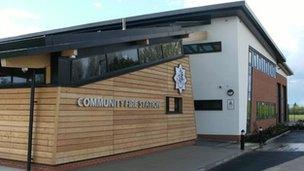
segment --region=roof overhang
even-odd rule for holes
[[[210,19],[215,18],[233,16],[238,16],[266,49],[271,55],[275,57],[278,63],[284,63],[286,60],[283,54],[279,49],[250,9],[244,1],[238,1],[236,2],[227,3],[205,6],[192,8],[158,13],[125,18],[124,21],[126,22],[127,30],[130,29],[162,27],[173,25],[178,25],[182,27],[192,26],[196,24],[210,24]],[[95,33],[92,35],[98,35],[100,30],[101,32],[112,30],[120,30],[122,27],[122,19],[115,19],[117,20],[112,20],[76,26],[36,33],[19,36],[10,38],[0,39],[0,52],[1,50],[1,46],[5,46],[5,44],[15,44],[21,41],[29,41],[36,40],[38,44],[40,43],[46,47],[44,39],[53,39],[57,36],[61,37],[63,34],[66,38],[71,34],[79,35],[85,33]],[[86,43],[93,45],[97,44],[95,41],[89,42],[82,41],[80,42],[67,45],[62,44],[49,47],[52,51],[61,50],[62,48],[81,47]],[[26,53],[28,49],[30,53],[38,53],[41,48],[39,50],[30,48],[24,50],[22,53]],[[120,39],[116,37],[118,41]],[[115,38],[113,38],[113,43]],[[4,56],[0,54],[0,56]]]
[[[34,38],[25,40],[21,40],[18,42],[9,42],[1,47],[0,43],[0,49],[2,48],[2,51],[0,51],[0,59],[8,58],[13,57],[25,56],[49,53],[55,52],[59,52],[70,49],[77,49],[91,47],[113,45],[111,44],[127,43],[132,42],[136,44],[139,44],[143,42],[149,42],[148,40],[152,39],[165,38],[171,38],[180,39],[186,37],[190,33],[192,29],[185,29],[180,27],[174,26],[169,27],[145,28],[130,29],[126,30],[116,30],[99,32],[79,33],[67,33],[55,35],[48,35],[41,37],[36,38],[40,41],[36,43]]]
[[[291,76],[295,74],[293,72],[286,63],[280,63],[278,64],[280,68],[281,69],[282,69],[284,73],[288,76]]]

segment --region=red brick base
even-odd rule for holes
[[[212,141],[232,141],[239,142],[240,140],[240,136],[238,135],[222,135],[206,134],[202,134],[198,135],[199,140],[200,139]]]
[[[54,166],[41,164],[35,164],[37,163],[32,164],[32,170],[35,171],[65,171],[72,170],[77,168],[81,168],[85,167],[94,166],[107,162],[117,160],[129,158],[143,155],[159,151],[176,148],[184,146],[194,145],[196,140],[189,140],[191,141],[186,141],[178,143],[162,146],[147,149],[141,150],[125,153],[114,155],[97,158],[86,160],[70,163],[59,165]],[[0,159],[0,166],[3,166],[26,169],[26,162],[17,161],[2,159]]]

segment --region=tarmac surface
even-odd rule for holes
[[[78,171],[203,171],[209,168],[214,167],[214,164],[218,164],[224,161],[229,159],[234,158],[246,152],[239,149],[239,144],[234,143],[220,142],[208,142],[200,141],[195,145],[153,153],[138,157],[106,163],[93,167],[78,169]],[[248,146],[248,150],[250,149]]]
[[[290,171],[288,170],[297,171],[304,171],[304,131],[293,131],[275,140],[271,143],[258,150],[245,154],[217,167],[210,170],[213,171],[245,171],[243,170],[250,171],[270,170],[277,171]]]

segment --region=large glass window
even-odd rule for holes
[[[130,49],[132,50],[128,50],[117,52],[107,54],[108,62],[108,67],[109,71],[114,71],[118,70],[132,66],[139,64],[138,54],[137,49]]]
[[[89,78],[93,78],[99,76],[103,76],[106,72],[106,59],[105,55],[95,55],[97,56],[93,56],[84,58],[77,59],[72,61],[72,79],[73,81],[84,80]]]
[[[162,50],[161,45],[157,45],[153,46],[149,46],[142,48],[141,47],[138,51],[139,55],[140,63],[147,63],[159,60],[162,58]]]
[[[11,75],[14,75],[15,72],[19,73],[21,75],[17,76],[9,76],[10,74],[0,74],[0,87],[6,87],[23,86],[29,86],[30,84],[30,78],[31,76],[25,73],[21,74],[20,73],[21,69],[17,68],[10,70],[11,74]],[[35,77],[35,81],[36,85],[40,85],[45,84],[45,69],[37,69],[36,72]]]
[[[181,49],[182,47],[181,42],[170,42],[172,43],[167,43],[162,45],[163,55],[165,57],[174,57],[178,56],[182,54],[182,49]]]
[[[275,78],[276,76],[276,72],[275,67],[276,65],[271,61],[259,53],[255,50],[250,49],[249,51],[251,52],[253,56],[252,61],[253,65],[251,66],[262,72],[270,76]]]
[[[112,72],[125,69],[130,69],[140,65],[140,64],[144,64],[156,62],[165,59],[165,57],[176,57],[182,55],[182,46],[180,41],[178,42],[173,42],[162,44],[148,46],[137,49],[132,49],[114,52],[109,53],[102,55],[98,55],[80,58],[78,59],[73,59],[71,63],[72,73],[71,71],[72,81],[74,83],[81,80],[88,80],[95,77],[103,77]]]
[[[275,111],[276,104],[274,103],[261,102],[257,102],[257,112],[256,117],[258,120],[265,119],[275,118],[276,116],[276,109]]]

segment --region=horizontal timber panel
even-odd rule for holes
[[[75,88],[61,88],[60,95],[60,103],[58,117],[57,150],[56,163],[59,164],[81,160],[126,152],[170,144],[176,142],[190,140],[196,138],[194,114],[194,109],[192,93],[191,78],[189,66],[189,58],[187,57],[178,60],[165,63],[140,70],[125,74],[109,79],[100,81]],[[116,108],[88,107],[77,107],[76,102],[79,97],[126,99],[151,100],[160,102],[160,108],[156,109]],[[187,83],[185,91],[180,95],[175,88],[175,84],[173,78],[175,69],[181,63],[186,70]],[[166,96],[179,97],[183,97],[183,114],[171,115],[166,115]]]

